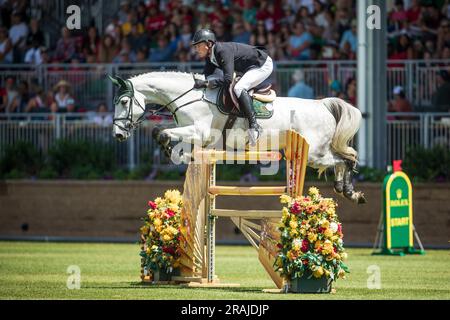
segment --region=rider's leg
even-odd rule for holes
[[[272,60],[269,56],[265,63],[259,68],[252,69],[245,73],[235,86],[234,91],[239,100],[242,109],[244,114],[248,119],[249,123],[249,127],[250,141],[252,145],[256,145],[256,141],[259,137],[261,129],[257,123],[256,118],[255,112],[253,106],[252,99],[247,91],[255,87],[261,83],[268,78],[271,74],[273,70],[273,64]]]

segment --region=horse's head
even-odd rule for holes
[[[115,111],[114,118],[113,135],[118,141],[123,141],[127,139],[131,136],[132,130],[137,128],[140,123],[144,120],[145,110],[145,100],[142,94],[134,90],[133,83],[129,80],[125,80],[117,76],[109,76],[110,80],[119,88],[114,99],[114,105]]]

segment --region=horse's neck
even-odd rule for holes
[[[145,96],[146,103],[153,103],[161,105],[167,105],[167,107],[172,113],[181,106],[185,105],[187,106],[178,110],[177,113],[185,113],[189,118],[189,112],[184,112],[189,106],[189,102],[191,102],[201,98],[202,92],[194,90],[181,97],[180,96],[182,95],[193,87],[193,79],[191,75],[187,74],[168,73],[154,74],[151,73],[132,79],[135,89]],[[171,103],[174,99],[178,99],[175,102]]]

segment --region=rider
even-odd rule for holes
[[[223,86],[228,89],[233,79],[234,72],[243,74],[239,81],[235,84],[234,91],[239,101],[241,110],[248,119],[249,123],[249,136],[251,145],[255,145],[262,131],[256,120],[256,115],[253,107],[252,98],[249,94],[248,91],[260,84],[270,76],[273,70],[273,63],[271,57],[262,49],[245,44],[232,42],[216,42],[216,38],[214,33],[207,29],[200,29],[194,34],[192,43],[199,57],[206,60],[206,64],[204,70],[206,81],[196,79],[194,88],[214,88],[218,86]],[[208,77],[214,74],[216,68],[222,69],[224,75],[222,79]]]

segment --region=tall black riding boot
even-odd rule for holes
[[[253,147],[256,143],[260,135],[261,128],[258,124],[256,118],[256,114],[253,108],[253,102],[251,97],[246,90],[243,90],[239,98],[240,106],[242,111],[247,118],[249,122],[249,133],[250,143]]]

